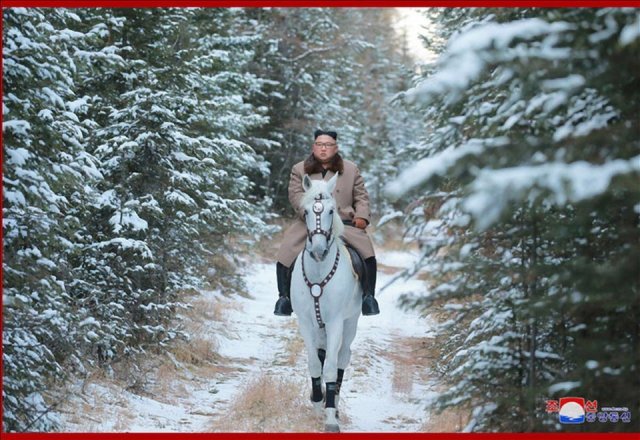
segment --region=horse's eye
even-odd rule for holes
[[[330,215],[333,215],[334,212],[332,208],[329,212]]]

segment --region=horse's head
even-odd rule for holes
[[[336,185],[338,174],[336,174],[327,182],[321,180],[312,181],[307,174],[303,178],[303,186],[305,194],[302,200],[302,205],[304,209],[307,232],[307,239],[306,248],[309,252],[314,260],[321,261],[327,256],[330,247],[334,240],[342,234],[344,227],[338,215],[334,199],[332,193]]]

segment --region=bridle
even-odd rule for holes
[[[315,229],[311,231],[312,230],[307,229],[307,236],[310,243],[314,235],[320,234],[325,236],[328,243],[331,241],[332,234],[332,230],[333,222],[327,232],[321,228],[321,214],[324,210],[324,206],[322,202],[325,198],[321,193],[315,197],[315,201],[312,207],[312,210],[315,216]]]
[[[324,328],[325,325],[322,319],[320,311],[319,298],[322,296],[324,287],[328,284],[336,272],[340,258],[339,247],[336,251],[336,257],[332,268],[328,275],[319,283],[311,283],[308,278],[305,271],[304,256],[307,251],[306,247],[302,254],[302,271],[304,280],[308,287],[311,295],[314,300],[314,306],[316,319],[320,328]],[[315,229],[312,231],[307,230],[309,242],[311,242],[313,236],[317,234],[323,234],[327,239],[329,248],[332,243],[330,243],[332,235],[333,218],[328,232],[321,229],[320,216],[324,210],[324,206],[322,202],[324,198],[320,193],[315,199],[312,210],[315,215]]]

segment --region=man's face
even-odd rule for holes
[[[323,163],[331,161],[338,151],[338,147],[336,141],[331,136],[325,135],[321,135],[316,138],[313,145],[313,153],[316,159]]]

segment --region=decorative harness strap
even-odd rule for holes
[[[307,234],[309,242],[311,242],[313,235],[320,234],[325,236],[328,242],[332,241],[331,240],[332,233],[331,228],[327,231],[322,230],[321,225],[321,218],[320,214],[324,211],[324,206],[321,201],[325,198],[320,194],[315,197],[315,201],[313,205],[312,209],[315,215],[315,228],[313,231],[307,230]]]
[[[329,274],[319,283],[311,283],[308,278],[304,269],[304,251],[302,255],[302,269],[304,280],[310,290],[310,293],[314,300],[314,303],[316,318],[320,328],[324,328],[325,326],[321,316],[320,310],[319,299],[323,293],[323,289],[333,277],[337,269],[340,257],[340,252],[338,248],[336,251],[336,257],[332,268]]]
[[[319,299],[323,293],[323,289],[333,277],[337,269],[340,257],[339,247],[336,251],[336,256],[333,267],[328,275],[319,283],[311,283],[308,278],[305,271],[304,258],[305,251],[302,254],[302,269],[304,280],[310,290],[310,293],[314,300],[315,312],[317,321],[320,328],[326,327],[321,317]],[[313,206],[312,209],[315,215],[315,231],[308,231],[308,238],[310,243],[314,234],[323,234],[329,243],[331,240],[331,229],[327,232],[321,229],[321,221],[320,214],[324,211],[324,206],[321,201],[324,195],[320,194],[315,199],[316,201]]]

